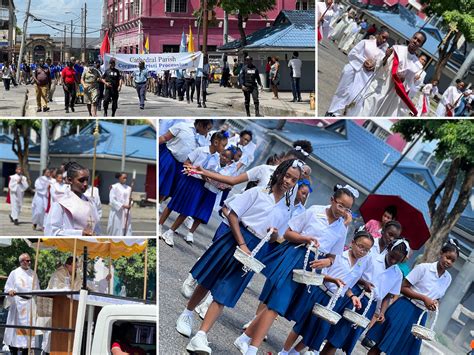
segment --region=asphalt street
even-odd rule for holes
[[[175,237],[175,246],[172,248],[165,244],[163,240],[159,241],[159,289],[160,295],[159,306],[159,326],[160,354],[187,354],[186,347],[189,339],[178,333],[175,329],[176,320],[185,307],[187,300],[180,293],[181,286],[195,262],[203,253],[209,244],[221,220],[215,211],[208,225],[200,225],[194,235],[195,244],[189,245],[183,240],[186,230],[183,224],[178,230],[179,236]],[[234,309],[226,309],[207,336],[214,354],[241,354],[233,345],[234,340],[241,334],[241,327],[253,317],[258,303],[258,299],[265,280],[262,275],[256,275]],[[268,340],[259,348],[259,354],[276,354],[281,350],[283,343],[294,325],[283,318],[279,317],[274,323],[268,335]],[[193,335],[198,331],[201,320],[195,312]],[[177,216],[173,212],[165,225],[164,231],[168,229]],[[359,345],[353,353],[357,355],[365,353]]]
[[[135,89],[124,85],[120,93],[116,116],[121,117],[127,116],[132,117],[153,117],[174,116],[178,115],[183,116],[203,117],[224,116],[237,116],[241,115],[239,112],[227,109],[225,106],[210,102],[207,103],[207,108],[197,108],[197,102],[187,104],[186,100],[181,101],[160,97],[152,94],[148,92],[144,110],[139,109],[139,105],[137,93]],[[47,117],[83,117],[88,116],[87,105],[79,103],[75,107],[75,112],[65,113],[63,89],[59,85],[54,92],[53,101],[49,105],[50,111],[37,113],[35,93],[34,86],[28,85],[29,94],[26,112],[26,116]],[[103,112],[99,111],[97,116],[103,116]],[[111,115],[111,103],[108,114]]]

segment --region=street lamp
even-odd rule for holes
[[[79,20],[80,16],[76,15],[74,12],[68,11],[64,13],[67,14],[71,14],[75,15],[75,18],[73,19],[71,19],[70,26],[71,26],[70,33],[70,56],[72,56],[73,42],[73,21]]]

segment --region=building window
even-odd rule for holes
[[[315,1],[313,0],[296,0],[296,5],[295,9],[298,10],[310,10],[315,9]]]
[[[390,136],[390,132],[387,131],[372,121],[368,120],[363,123],[363,127],[371,133],[380,139],[384,141]]]
[[[163,53],[175,53],[179,52],[179,45],[163,45]]]
[[[166,12],[175,12],[186,13],[187,11],[187,0],[166,0]]]
[[[428,159],[430,155],[430,153],[425,151],[421,151],[417,153],[414,158],[415,161],[423,165],[425,164]]]

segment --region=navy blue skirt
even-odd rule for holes
[[[304,260],[307,249],[303,246],[294,248],[300,244],[290,243],[286,241],[275,247],[265,258],[262,262],[267,266],[262,272],[267,278],[261,293],[259,300],[265,304],[270,309],[277,312],[280,316],[284,316],[293,300],[295,293],[302,284],[293,281],[293,269],[302,269],[304,265]],[[310,253],[309,262],[314,260],[314,252]],[[311,271],[308,261],[306,270]]]
[[[217,195],[204,187],[205,181],[191,176],[182,175],[177,185],[175,194],[167,206],[170,209],[186,216],[190,216],[195,219],[199,219],[202,223],[207,224],[212,213],[216,197]]]
[[[317,316],[312,313],[312,305],[310,310],[305,319],[296,323],[293,329],[294,332],[302,336],[303,343],[311,349],[318,351],[326,338],[331,328],[331,324],[323,319]],[[325,306],[329,303],[330,296],[319,287],[319,291],[314,292],[319,294],[315,299],[315,303],[319,303],[320,305]],[[342,307],[343,299],[341,296],[336,303],[333,309],[336,313],[341,313]]]
[[[375,342],[380,350],[388,355],[396,354],[419,355],[422,341],[411,334],[412,325],[417,323],[419,317],[423,310],[416,306],[405,297],[401,297],[388,308],[385,314],[385,321],[382,323],[377,323],[371,328],[367,334],[367,338]],[[422,317],[421,326],[426,324],[427,314]]]
[[[214,243],[223,236],[226,235],[232,237],[233,239],[233,235],[231,234],[229,235],[228,232],[230,232],[230,228],[226,223],[222,222],[221,223],[215,233],[212,240],[212,243]]]
[[[220,203],[218,204],[222,207],[224,204],[224,203],[228,196],[231,190],[231,188],[227,189],[225,189],[222,194]]]
[[[335,347],[343,350],[346,354],[350,355],[364,330],[363,328],[359,327],[354,328],[353,323],[341,317],[341,320],[336,324],[332,326],[327,336],[328,342]],[[340,308],[340,314],[343,314],[345,308],[352,309],[353,305],[351,298],[344,296]],[[375,313],[376,307],[376,303],[374,299],[366,315],[366,318],[371,319]],[[357,313],[362,314],[369,301],[367,295],[361,299],[362,308],[356,311]],[[356,285],[352,288],[352,292],[357,296],[360,296],[362,289]]]
[[[159,145],[159,194],[162,196],[174,196],[178,182],[182,174],[183,164],[176,160],[165,144]]]
[[[230,228],[227,233],[218,238],[206,251],[191,269],[191,273],[200,285],[211,291],[214,301],[227,307],[235,307],[235,306],[254,274],[252,271],[246,273],[242,270],[243,266],[238,260],[233,257],[237,244]],[[256,246],[261,241],[244,227],[240,225],[240,229],[248,248],[252,251]],[[265,243],[256,256],[256,259],[262,261],[263,257],[268,253],[268,243]]]

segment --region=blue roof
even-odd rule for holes
[[[1,133],[0,138],[0,161],[5,162],[18,162],[18,158],[16,154],[15,154],[12,149],[12,145],[13,139],[9,136]],[[29,160],[32,161],[39,161],[39,158],[30,157]],[[33,147],[35,147],[35,145],[31,144],[30,145],[30,152]]]
[[[290,50],[300,48],[315,48],[315,15],[314,11],[293,10],[284,10],[279,13],[272,26],[259,30],[247,36],[247,45],[243,48],[248,49],[264,49],[287,48]],[[241,46],[240,39],[228,43],[218,48],[219,51],[238,50]]]
[[[150,160],[156,161],[156,131],[153,127],[146,125],[137,125],[135,126],[127,126],[126,151],[127,158]],[[51,142],[49,149],[49,154],[69,154],[73,155],[80,154],[84,155],[93,154],[94,138],[92,134],[95,127],[95,122],[92,122],[81,130],[79,135],[73,135],[62,137],[55,141]],[[96,155],[105,155],[121,157],[122,153],[123,137],[123,125],[99,120],[100,136],[97,143]],[[39,154],[40,148],[36,147],[32,150],[32,154]]]
[[[287,122],[283,130],[273,132],[288,141],[293,141],[301,139],[308,139],[313,145],[313,154],[316,158],[369,191],[380,181],[400,155],[398,151],[360,126],[350,120],[340,120],[325,128],[320,128],[299,123]],[[407,159],[387,179],[376,193],[390,195],[398,195],[422,212],[428,225],[430,220],[427,203],[433,192],[421,186],[405,174],[407,169],[423,173],[423,176],[430,175],[434,185],[439,181],[432,178],[431,173],[423,166]],[[257,123],[271,129],[275,125],[269,120],[258,120]],[[474,218],[473,209],[468,205],[462,215]],[[388,154],[390,159],[385,161]]]
[[[398,5],[388,9],[384,8],[368,9],[367,12],[378,19],[385,24],[388,28],[393,29],[407,39],[411,38],[415,32],[419,31],[423,27],[423,32],[428,35],[426,41],[420,50],[425,52],[436,59],[438,59],[438,45],[444,37],[444,33],[434,26],[426,23],[420,17],[408,10],[404,6]]]

